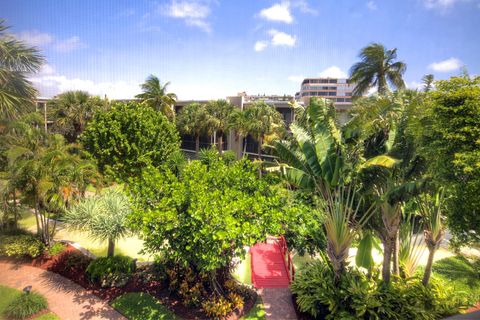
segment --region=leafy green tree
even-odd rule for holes
[[[193,135],[195,138],[195,152],[198,154],[200,147],[200,139],[201,135],[207,133],[207,128],[209,121],[209,117],[205,105],[197,103],[192,103],[182,108],[178,114],[176,118],[176,122],[179,132],[186,134]]]
[[[151,165],[156,167],[163,165],[170,155],[179,150],[179,136],[174,125],[165,116],[151,108],[137,103],[123,104],[115,104],[110,110],[97,112],[87,126],[81,137],[82,142],[85,148],[97,162],[100,171],[105,174],[126,181],[129,177],[140,173],[143,168]]]
[[[107,192],[91,197],[84,198],[68,210],[65,215],[64,220],[68,223],[70,228],[87,232],[94,239],[100,241],[108,241],[107,256],[113,256],[115,249],[115,243],[129,234],[127,219],[131,212],[131,205],[127,196],[119,191],[107,191]]]
[[[54,123],[54,130],[64,135],[69,142],[75,142],[80,135],[85,129],[87,122],[91,120],[95,112],[99,111],[105,107],[105,102],[98,97],[93,97],[84,91],[67,91],[57,96],[49,102],[49,110],[53,117]]]
[[[170,119],[173,119],[174,115],[174,107],[177,96],[173,93],[168,93],[167,90],[169,82],[162,84],[159,79],[159,78],[154,75],[150,75],[146,80],[141,86],[143,93],[134,96],[139,99],[144,104],[153,108],[153,109],[161,112]]]
[[[479,213],[480,203],[480,166],[478,160],[480,156],[480,77],[469,78],[468,76],[461,76],[435,82],[436,89],[428,94],[425,106],[421,110],[420,121],[416,127],[419,135],[420,153],[426,160],[429,175],[437,186],[443,186],[447,195],[446,208],[447,226],[454,236],[454,243],[458,245],[466,245],[470,242],[480,243],[480,217]]]
[[[218,156],[216,161],[211,161],[206,165],[197,160],[191,161],[178,176],[168,171],[163,172],[151,167],[144,170],[143,175],[133,180],[130,185],[136,211],[131,216],[132,228],[142,236],[146,252],[154,254],[163,253],[178,263],[192,267],[199,272],[209,272],[213,284],[217,283],[217,278],[226,272],[231,266],[233,258],[242,258],[246,253],[244,247],[253,245],[258,241],[264,240],[267,234],[279,234],[281,226],[282,206],[279,195],[264,181],[256,177],[256,169],[249,160],[243,159],[227,165],[222,157]]]
[[[282,115],[276,110],[274,106],[266,104],[266,103],[262,101],[260,102],[256,102],[246,108],[245,112],[245,116],[248,120],[247,124],[248,132],[258,143],[258,158],[261,159],[262,151],[265,140],[270,141],[281,136],[284,131],[285,126]]]
[[[206,105],[206,110],[208,114],[210,120],[209,125],[214,132],[214,134],[218,135],[218,148],[219,152],[223,152],[223,135],[226,133],[230,126],[231,115],[234,109],[234,106],[226,100],[217,100],[213,101],[209,101]]]
[[[0,118],[13,119],[22,114],[34,111],[34,105],[37,92],[30,81],[26,77],[32,73],[38,72],[44,61],[43,57],[36,48],[30,47],[23,42],[14,38],[11,34],[7,33],[9,27],[5,25],[5,20],[0,19]]]
[[[406,64],[400,61],[396,61],[397,57],[397,49],[387,49],[381,44],[377,43],[373,43],[362,49],[359,56],[361,61],[354,64],[350,70],[350,79],[356,86],[353,92],[353,96],[360,96],[366,93],[372,87],[377,87],[379,95],[385,95],[389,90],[388,82],[396,89],[405,89],[405,84],[402,77],[406,70]]]

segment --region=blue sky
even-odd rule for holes
[[[66,90],[79,89],[100,95],[106,94],[111,98],[129,98],[140,92],[139,84],[150,74],[155,74],[163,81],[171,81],[169,89],[177,94],[180,99],[211,99],[225,97],[243,91],[252,94],[295,94],[303,77],[328,76],[341,76],[347,74],[351,65],[356,62],[359,50],[371,42],[379,42],[390,48],[398,48],[398,58],[407,63],[406,82],[411,87],[418,86],[424,73],[433,73],[438,80],[460,73],[462,66],[466,66],[471,74],[480,74],[480,0],[339,0],[335,1],[319,0],[231,0],[99,1],[81,0],[47,1],[7,0],[0,3],[1,17],[6,19],[14,34],[42,50],[48,61],[41,73],[31,78],[43,96],[50,96]]]

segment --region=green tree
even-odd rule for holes
[[[239,140],[243,141],[243,155],[246,151],[247,142],[246,140],[248,135],[249,125],[249,119],[248,115],[245,110],[234,109],[230,116],[229,122],[230,124],[230,128],[234,130],[236,135],[236,140],[239,141]]]
[[[179,132],[186,134],[193,135],[195,138],[195,152],[198,154],[200,147],[200,138],[202,134],[206,133],[209,120],[208,114],[205,105],[197,103],[192,103],[182,108],[178,114],[176,118],[176,122]]]
[[[264,240],[267,234],[279,235],[282,205],[279,195],[264,181],[256,177],[256,169],[251,162],[245,159],[226,164],[222,157],[217,156],[217,160],[206,165],[197,160],[191,161],[178,176],[168,171],[164,172],[154,168],[148,168],[131,185],[131,191],[133,195],[135,210],[131,217],[132,228],[142,236],[146,252],[154,254],[162,252],[178,263],[190,266],[199,272],[208,272],[214,285],[218,277],[228,271],[234,258],[242,258],[246,254],[244,247],[253,245],[258,241]]]
[[[34,105],[37,92],[30,81],[26,77],[32,73],[38,72],[44,61],[43,57],[36,48],[30,47],[23,42],[14,38],[12,35],[7,33],[9,27],[5,25],[5,20],[0,19],[0,118],[13,119],[22,114],[34,111]]]
[[[434,83],[434,75],[432,74],[427,74],[422,78],[422,82],[424,86],[424,91],[427,92],[431,91],[433,89]]]
[[[107,256],[113,256],[115,249],[115,243],[129,234],[127,219],[131,212],[131,205],[127,196],[119,191],[107,191],[107,192],[91,197],[84,198],[68,210],[65,215],[64,220],[68,223],[70,228],[87,232],[94,239],[100,241],[108,241]]]
[[[215,135],[218,135],[218,149],[220,153],[223,152],[223,136],[227,131],[230,127],[230,123],[231,115],[234,109],[234,106],[226,100],[217,100],[215,101],[210,101],[206,104],[206,108],[209,118],[210,118],[209,125],[214,132]]]
[[[141,86],[143,93],[134,96],[139,99],[144,104],[151,107],[155,110],[160,111],[170,119],[173,119],[174,115],[174,108],[177,97],[174,93],[168,93],[167,90],[169,82],[162,84],[159,79],[159,78],[154,75],[150,75],[146,80]]]
[[[143,168],[150,165],[157,166],[163,165],[170,155],[179,150],[179,136],[174,125],[165,116],[149,107],[135,103],[125,104],[120,103],[113,106],[110,110],[97,112],[87,126],[81,137],[82,142],[85,148],[95,159],[101,172],[110,176],[126,181],[129,177],[140,173]]]
[[[49,107],[50,111],[53,115],[55,132],[56,131],[64,135],[69,142],[75,142],[80,135],[85,129],[87,122],[91,120],[95,112],[101,110],[104,106],[104,102],[98,97],[91,97],[86,91],[67,91],[57,96],[49,102]]]
[[[461,76],[435,82],[436,89],[428,94],[425,105],[421,110],[420,121],[417,126],[419,138],[420,153],[426,160],[429,175],[437,186],[444,186],[447,197],[446,208],[447,226],[454,236],[453,244],[466,245],[470,242],[480,243],[480,215],[478,214],[480,206],[480,166],[478,160],[480,156],[480,77],[469,78],[468,76]]]
[[[389,90],[388,82],[396,89],[405,89],[405,84],[402,77],[406,70],[406,64],[400,61],[396,61],[397,57],[397,48],[387,50],[382,44],[374,43],[362,49],[359,55],[361,61],[353,65],[350,70],[350,79],[356,86],[353,92],[353,96],[360,96],[366,93],[372,87],[377,87],[379,95],[385,95]]]
[[[256,102],[246,108],[245,112],[245,116],[248,120],[248,132],[258,143],[258,158],[261,159],[262,151],[265,140],[269,141],[281,136],[284,131],[285,127],[282,115],[276,110],[274,106],[266,104],[266,103],[262,101],[260,102]]]

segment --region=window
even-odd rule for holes
[[[351,98],[347,98],[346,97],[345,102],[352,102],[352,99]]]
[[[345,102],[345,98],[337,98],[336,101],[339,102]]]
[[[336,92],[328,92],[328,96],[336,96]]]
[[[337,83],[337,79],[329,79],[328,83]]]

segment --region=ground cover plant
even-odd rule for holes
[[[152,320],[156,319],[163,320],[171,320],[178,319],[175,315],[152,296],[147,293],[126,293],[111,302],[112,307],[121,313],[130,320]]]

